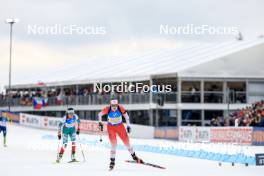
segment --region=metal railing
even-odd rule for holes
[[[204,94],[204,103],[223,103],[223,101],[224,93],[220,91],[205,91]]]
[[[60,98],[60,100],[56,97],[48,97],[48,106],[71,105],[97,105],[108,104],[112,95],[106,94],[102,95],[98,94],[90,94],[86,96],[82,95],[74,96],[76,95],[68,96],[64,96]],[[121,104],[145,104],[150,102],[150,93],[130,93],[126,94],[120,94],[116,96]],[[178,92],[173,92],[169,93],[152,93],[152,102],[157,103],[161,101],[164,103],[177,103],[178,96]],[[18,106],[32,106],[32,98],[14,98],[10,99],[4,98],[0,100],[0,107],[6,107],[10,104],[11,107]],[[186,91],[182,91],[181,100],[182,103],[201,103],[201,92],[199,91],[194,92]],[[224,96],[223,92],[205,91],[204,94],[204,103],[224,103]],[[240,92],[236,91],[238,92],[230,93],[227,97],[227,103],[242,103],[246,103],[246,92]]]
[[[200,103],[201,101],[201,92],[199,91],[194,92],[188,91],[182,91],[181,100],[182,103]]]
[[[171,93],[153,93],[152,103],[153,101],[153,103],[157,103],[159,99],[163,99],[161,100],[165,103],[177,103],[177,93],[175,92]]]
[[[232,104],[239,103],[237,104],[242,103],[246,103],[247,101],[246,96],[246,92],[244,91],[232,91],[229,93],[229,97],[227,99],[227,103],[234,103]]]
[[[56,97],[49,97],[47,102],[48,106],[77,105],[97,105],[108,104],[110,101],[111,95],[107,94],[103,95],[93,94],[89,94],[91,95],[81,96],[64,96],[59,99]],[[136,93],[134,94],[123,94],[117,95],[117,98],[121,104],[134,104],[145,103],[149,103],[150,99],[150,94],[148,93]],[[23,98],[12,98],[10,104],[12,106],[32,106],[32,99],[28,99],[27,101]],[[0,100],[0,106],[3,107],[8,106],[8,99],[4,99]]]

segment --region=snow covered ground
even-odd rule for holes
[[[149,152],[138,151],[137,154],[146,161],[164,166],[167,170],[163,170],[141,165],[127,163],[123,161],[130,159],[129,153],[121,148],[117,153],[116,166],[114,170],[110,172],[108,171],[109,157],[109,146],[107,138],[103,136],[103,142],[99,143],[99,137],[95,135],[80,134],[80,136],[87,161],[78,163],[70,164],[66,162],[70,160],[70,150],[65,153],[62,164],[53,164],[56,158],[56,154],[58,142],[56,139],[56,132],[44,130],[28,128],[15,125],[11,125],[8,130],[8,145],[7,149],[0,145],[0,176],[57,176],[61,175],[66,176],[122,176],[144,176],[148,175],[155,176],[170,176],[174,175],[191,176],[195,175],[210,176],[225,176],[229,175],[242,176],[258,176],[263,175],[264,167],[251,166],[247,167],[238,164],[233,167],[229,164],[225,163],[220,167],[216,161],[203,160],[199,159],[180,157],[172,155]],[[196,149],[201,147],[213,150],[226,150],[231,146],[218,145],[181,143],[172,141],[160,140],[155,140],[131,139],[135,145],[140,145],[189,148]],[[236,146],[232,149],[237,150],[239,149],[252,154],[255,152],[264,152],[264,147],[244,147]],[[79,149],[76,157],[82,162],[83,158]],[[2,134],[0,140],[2,144]],[[78,149],[81,147],[78,144]]]

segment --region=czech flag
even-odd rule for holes
[[[34,109],[38,110],[42,108],[43,102],[42,98],[35,97],[34,99],[33,97],[33,105]]]

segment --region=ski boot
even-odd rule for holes
[[[57,157],[56,163],[60,163],[60,162],[62,158],[63,154],[59,153]]]
[[[110,160],[109,171],[113,170],[115,165],[115,158],[110,158]]]
[[[72,152],[71,156],[71,160],[70,163],[77,162],[78,162],[75,157],[75,152]]]
[[[136,161],[138,163],[144,163],[142,159],[138,158],[134,152],[133,154],[131,154],[132,157],[134,161]]]

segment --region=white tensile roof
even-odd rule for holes
[[[181,77],[237,77],[244,78],[242,77],[264,78],[263,64],[264,64],[264,38],[258,38],[254,40],[242,41],[237,40],[226,42],[201,43],[190,45],[192,46],[175,49],[166,49],[152,50],[139,54],[127,57],[117,58],[96,58],[88,59],[84,62],[73,65],[69,73],[69,68],[64,68],[55,72],[48,73],[42,76],[33,77],[27,80],[23,80],[22,84],[18,84],[12,87],[32,87],[40,80],[44,82],[46,86],[73,84],[77,84],[97,82],[128,81],[145,80],[149,79],[151,75],[168,74],[174,74]]]

